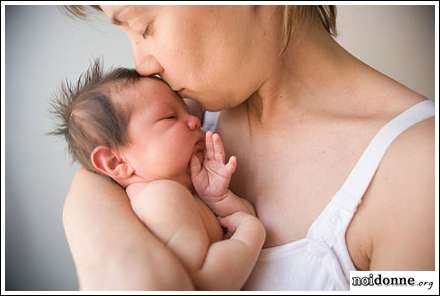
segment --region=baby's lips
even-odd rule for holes
[[[203,136],[201,137],[200,137],[198,141],[195,144],[195,146],[196,150],[200,150],[199,149],[203,151],[205,150],[205,140]]]

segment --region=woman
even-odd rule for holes
[[[228,154],[237,156],[239,165],[230,189],[252,202],[267,231],[267,238],[259,261],[244,289],[268,290],[331,290],[348,289],[349,270],[434,270],[434,133],[433,104],[420,95],[366,65],[344,50],[332,37],[335,33],[335,11],[334,7],[214,6],[102,6],[94,8],[102,11],[127,34],[132,45],[137,71],[144,76],[158,74],[180,95],[194,99],[211,111],[222,110],[217,123],[217,130],[222,136]],[[73,254],[83,289],[192,289],[191,282],[178,260],[163,247],[132,213],[123,191],[97,176],[81,170],[76,175],[65,204],[64,220],[67,237]],[[174,274],[160,274],[165,263],[176,266]],[[84,13],[84,7],[69,7],[77,16]]]

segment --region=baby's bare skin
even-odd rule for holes
[[[123,144],[111,145],[104,142],[96,146],[90,154],[90,163],[96,171],[108,176],[125,188],[133,210],[141,221],[168,249],[178,257],[179,264],[170,264],[160,267],[178,275],[184,267],[190,276],[195,287],[202,290],[238,290],[243,286],[254,266],[265,239],[265,231],[261,222],[255,217],[255,213],[250,204],[229,191],[229,183],[237,165],[236,159],[232,156],[226,164],[223,144],[219,136],[209,132],[205,134],[201,128],[200,118],[191,113],[183,99],[164,82],[156,79],[145,77],[133,83],[122,87],[111,88],[111,98],[115,104],[126,106],[127,122],[123,132],[127,139]],[[220,224],[228,231],[224,236]]]
[[[170,180],[161,180],[145,183],[135,183],[128,186],[126,190],[134,210],[138,216],[153,233],[182,260],[183,264],[188,271],[196,288],[202,290],[238,290],[243,286],[254,266],[265,239],[265,230],[260,221],[255,217],[255,213],[252,207],[248,202],[232,193],[228,188],[231,177],[237,165],[234,156],[225,164],[224,148],[219,135],[208,132],[206,136],[206,152],[202,165],[198,157],[194,155],[191,161],[191,175],[194,187],[197,193],[193,196],[185,186]],[[220,216],[218,220],[222,226],[226,228],[228,233],[225,238],[215,215]]]

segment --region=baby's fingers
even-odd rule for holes
[[[213,159],[214,157],[213,137],[213,135],[211,131],[207,131],[205,137],[205,145],[206,151],[205,158],[208,159]]]
[[[235,171],[237,167],[237,160],[235,156],[231,156],[229,159],[228,164],[227,162],[226,167],[230,175],[232,175]]]
[[[223,164],[225,161],[225,157],[224,146],[220,137],[219,134],[215,133],[212,137],[213,141],[214,153],[215,160],[219,161]]]
[[[245,213],[241,211],[239,211],[232,214],[218,219],[220,224],[228,230],[228,232],[234,233],[239,225],[246,219],[249,217],[249,214]]]

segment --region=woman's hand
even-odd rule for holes
[[[235,172],[237,165],[237,160],[233,155],[225,165],[225,153],[223,144],[219,135],[208,131],[206,134],[206,150],[203,162],[203,164],[201,164],[199,159],[194,154],[191,160],[191,176],[194,188],[202,199],[214,202],[222,198],[227,191],[229,186],[232,174]]]
[[[80,290],[194,290],[193,285],[190,278],[178,259],[148,229],[134,214],[124,190],[118,185],[103,177],[82,169],[76,173],[64,205],[63,220],[66,235],[76,268],[79,280]]]

